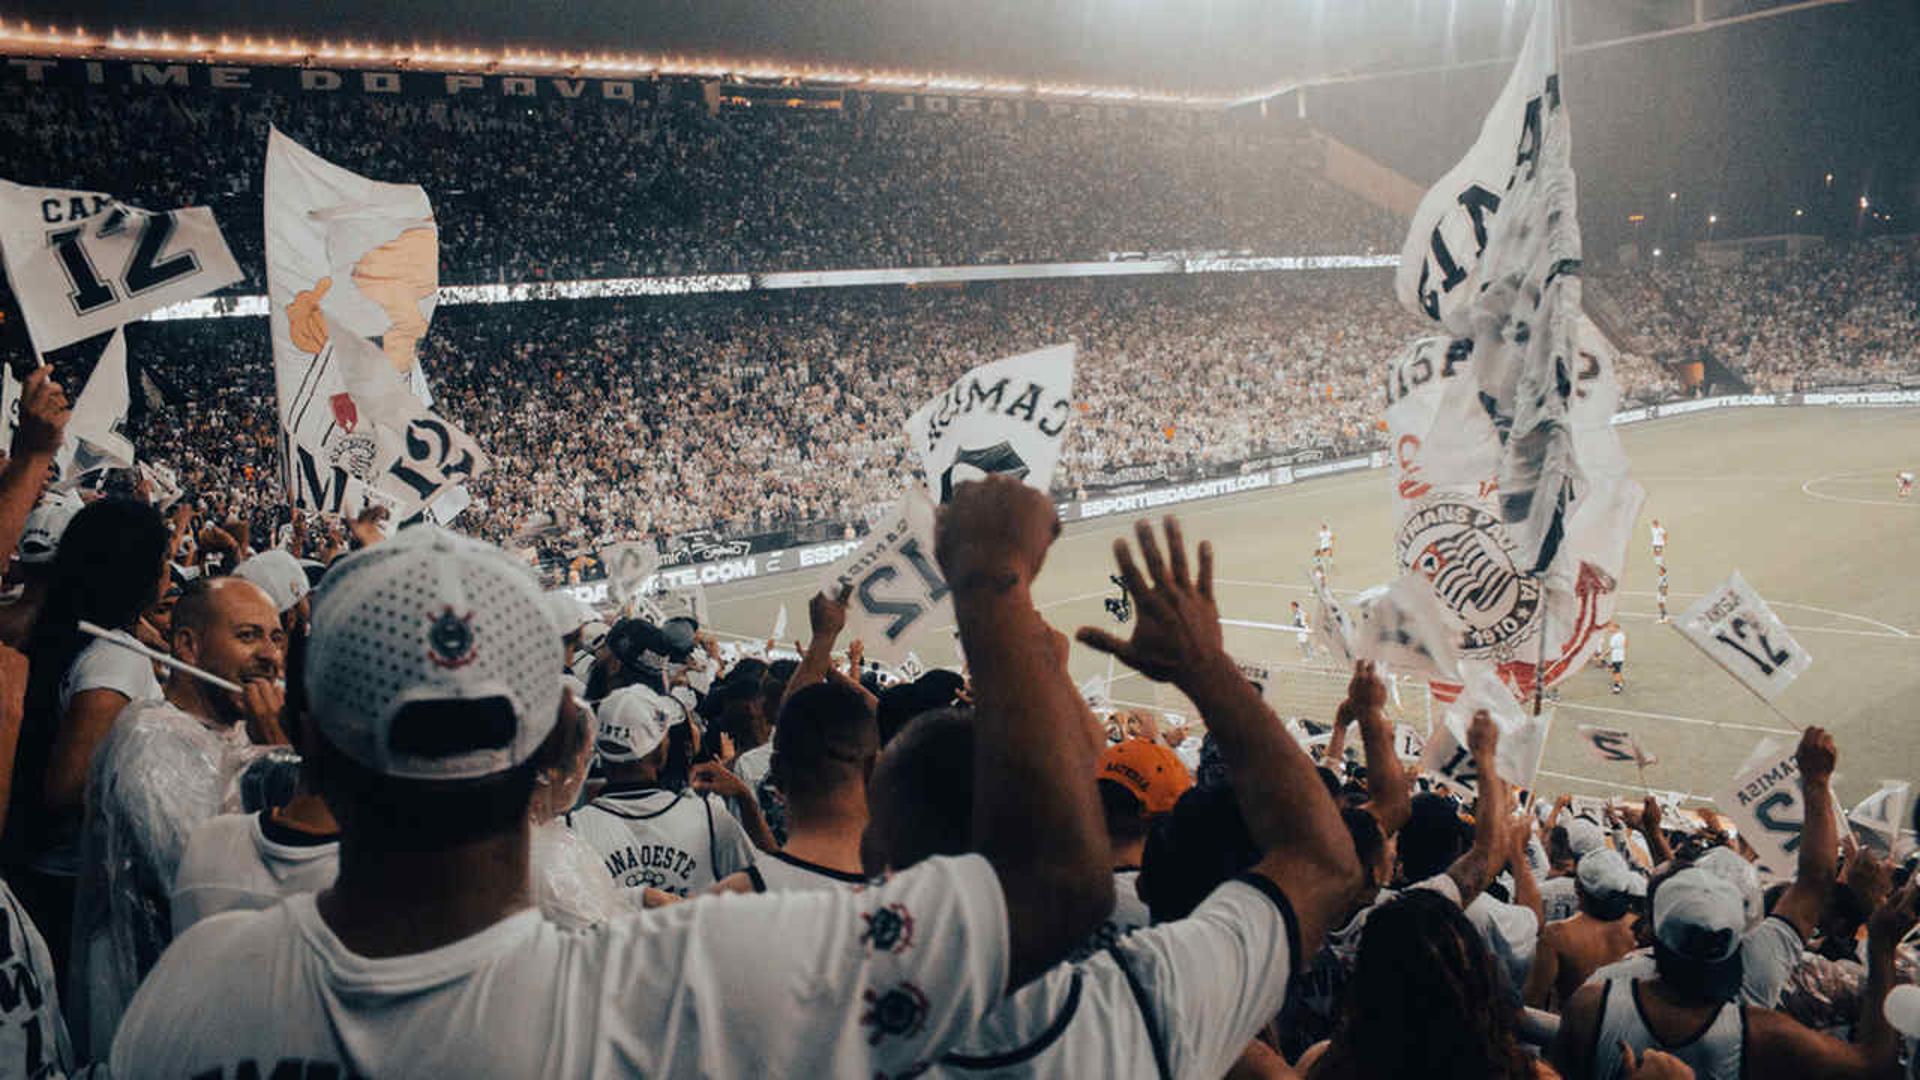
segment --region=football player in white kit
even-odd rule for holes
[[[1626,659],[1627,638],[1618,621],[1612,623],[1607,641],[1607,659],[1612,679],[1611,692],[1615,694],[1623,693],[1624,688],[1624,679],[1623,670]]]
[[[1317,535],[1314,559],[1314,566],[1324,568],[1332,563],[1334,551],[1334,534],[1328,522],[1323,520],[1320,524]]]
[[[1656,597],[1658,609],[1658,621],[1665,624],[1669,621],[1668,605],[1669,593],[1669,577],[1666,565],[1662,564],[1658,568],[1658,575],[1656,589]]]
[[[339,1076],[901,1076],[940,1056],[1008,994],[1051,968],[1099,924],[1114,900],[1100,813],[1092,786],[1057,782],[1094,769],[1081,706],[1030,589],[1059,527],[1048,497],[1007,477],[962,484],[939,517],[937,549],[974,679],[976,754],[947,767],[972,775],[971,854],[931,858],[874,888],[712,899],[631,915],[582,931],[552,925],[531,904],[528,807],[561,709],[560,645],[533,577],[502,550],[421,524],[333,564],[317,595],[307,690],[315,783],[341,825],[340,874],[331,889],[197,923],[162,956],[120,1025],[110,1064],[116,1078],[323,1072]]]
[[[1915,486],[1915,474],[1909,470],[1904,470],[1897,474],[1897,493],[1900,498],[1907,498],[1911,496]]]
[[[1664,565],[1664,551],[1667,539],[1667,530],[1661,524],[1658,519],[1652,519],[1649,527],[1652,553],[1656,564]]]

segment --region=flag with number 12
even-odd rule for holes
[[[1764,601],[1736,569],[1722,585],[1710,591],[1672,623],[1677,631],[1753,693],[1771,704],[1811,663],[1811,658]]]

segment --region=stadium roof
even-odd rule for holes
[[[1042,85],[1147,89],[1225,101],[1354,74],[1495,60],[1516,49],[1532,4],[1526,0],[779,0],[593,0],[516,4],[484,0],[420,0],[399,4],[360,0],[318,0],[293,6],[214,0],[9,0],[0,16],[16,34],[22,20],[94,42],[133,42],[141,32],[207,40],[273,36],[313,47],[351,42],[392,52],[439,46],[485,63],[608,52],[652,58],[662,72],[917,72],[954,81],[998,81],[1022,90]],[[1612,0],[1569,4],[1571,40],[1576,47],[1690,32],[1701,27],[1855,0]],[[0,52],[21,54],[29,43],[0,37]]]

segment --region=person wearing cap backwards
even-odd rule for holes
[[[1740,890],[1724,879],[1700,868],[1685,868],[1654,884],[1651,901],[1657,972],[1650,980],[1624,975],[1585,985],[1568,1001],[1550,1058],[1569,1080],[1615,1080],[1626,1076],[1626,1054],[1658,1048],[1682,1060],[1703,1080],[1886,1076],[1896,1068],[1900,1039],[1885,1015],[1885,1002],[1894,980],[1895,948],[1919,917],[1920,884],[1912,883],[1892,895],[1869,922],[1868,979],[1861,1001],[1857,1043],[1846,1043],[1806,1027],[1782,1013],[1739,1002],[1746,918]]]
[[[1694,865],[1729,882],[1742,897],[1746,923],[1740,947],[1743,973],[1739,992],[1744,1003],[1770,1009],[1779,1007],[1781,996],[1822,918],[1837,880],[1839,824],[1830,782],[1837,760],[1837,748],[1830,733],[1813,726],[1804,731],[1795,758],[1806,810],[1798,847],[1796,875],[1769,912],[1765,911],[1758,875],[1752,864],[1731,848],[1717,847],[1702,855]],[[1655,968],[1655,957],[1643,950],[1598,970],[1589,981],[1618,976],[1651,977]]]
[[[597,750],[609,783],[585,807],[564,816],[567,825],[603,858],[608,874],[631,894],[636,906],[647,887],[684,897],[703,890],[753,864],[753,846],[744,830],[723,804],[703,792],[665,790],[658,786],[660,771],[668,755],[667,730],[680,714],[679,706],[642,684],[615,690],[598,705]]]
[[[573,669],[578,654],[585,648],[584,639],[585,627],[598,620],[594,609],[568,590],[563,588],[550,590],[545,595],[549,613],[561,638],[563,650],[562,670],[569,671]]]
[[[316,785],[342,825],[340,873],[333,887],[256,913],[232,913],[196,924],[162,958],[123,1021],[110,1062],[116,1078],[301,1074],[480,1077],[901,1075],[936,1057],[1004,996],[1053,966],[1111,906],[1111,881],[1092,788],[1052,783],[1058,770],[1089,772],[1093,763],[1069,679],[1054,661],[1029,589],[1059,528],[1050,500],[1008,478],[963,483],[940,515],[936,551],[978,685],[976,855],[932,859],[876,888],[762,896],[724,896],[625,917],[586,931],[559,930],[530,906],[527,804],[561,705],[559,642],[532,577],[500,550],[421,525],[335,565],[317,593],[307,679]]]
[[[1607,848],[1606,833],[1599,825],[1583,817],[1563,818],[1571,802],[1571,796],[1562,795],[1556,802],[1547,836],[1548,876],[1540,885],[1544,921],[1550,923],[1572,918],[1579,911],[1576,872],[1579,861],[1591,852]]]
[[[1628,954],[1636,946],[1635,922],[1636,904],[1646,896],[1646,879],[1630,868],[1622,855],[1602,846],[1579,859],[1575,879],[1580,911],[1570,919],[1548,923],[1541,932],[1524,994],[1527,1005],[1543,1009],[1570,998],[1595,970]]]

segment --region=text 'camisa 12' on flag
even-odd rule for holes
[[[1402,303],[1440,323],[1446,333],[1413,342],[1387,372],[1396,529],[1394,543],[1402,584],[1397,600],[1403,607],[1430,607],[1419,619],[1390,621],[1391,628],[1418,636],[1437,621],[1445,626],[1445,641],[1425,643],[1435,662],[1410,673],[1428,676],[1442,701],[1458,699],[1465,687],[1494,685],[1475,673],[1491,671],[1511,694],[1524,699],[1578,671],[1592,638],[1612,618],[1632,525],[1643,499],[1609,419],[1617,403],[1613,348],[1581,312],[1580,254],[1568,118],[1560,87],[1557,4],[1541,0],[1517,63],[1468,155],[1425,196],[1414,219],[1395,284]]]
[[[192,207],[153,213],[101,193],[25,186],[0,180],[0,242],[8,277],[35,350],[41,355],[119,327],[168,304],[191,299],[241,280],[241,273],[208,208]]]
[[[293,503],[304,508],[354,514],[370,503],[387,506],[401,520],[425,510],[444,520],[464,500],[460,483],[484,471],[487,459],[470,437],[429,409],[431,400],[417,354],[437,302],[438,233],[431,205],[421,187],[374,181],[333,165],[275,130],[270,133],[264,183],[270,322],[287,487]]]
[[[1075,346],[1061,344],[977,366],[914,413],[907,421],[908,438],[925,481],[909,477],[900,501],[862,547],[837,566],[823,587],[829,594],[848,589],[848,637],[864,641],[867,656],[889,666],[903,661],[915,640],[933,626],[953,623],[951,594],[935,563],[934,528],[937,504],[948,502],[956,485],[994,473],[1009,474],[1044,492],[1049,489],[1072,413]]]

